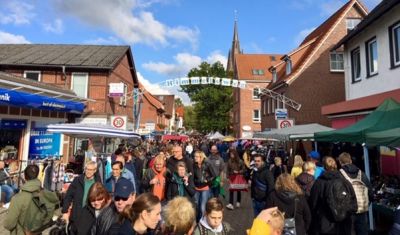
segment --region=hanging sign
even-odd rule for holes
[[[110,83],[109,86],[109,97],[122,97],[124,94],[124,83]]]
[[[183,78],[179,78],[166,80],[165,82],[165,86],[168,87],[180,86],[191,85],[216,85],[229,86],[242,89],[246,88],[246,81],[241,81],[234,79],[229,78],[209,77],[191,77],[189,78],[185,77]]]
[[[277,128],[280,129],[286,128],[294,126],[294,120],[292,119],[284,119],[280,120],[277,120]]]
[[[30,131],[29,152],[29,159],[43,159],[49,157],[57,157],[60,155],[61,133],[56,133],[48,132],[46,127],[43,127],[47,124],[38,122],[32,122],[32,127]]]
[[[111,122],[111,124],[114,128],[126,130],[127,128],[127,116],[111,116],[110,120]]]

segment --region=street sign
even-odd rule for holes
[[[282,120],[277,120],[277,128],[280,129],[286,128],[294,126],[294,120],[292,119],[286,119]]]
[[[114,128],[126,130],[127,126],[127,117],[125,116],[111,116],[111,124]]]
[[[283,119],[287,119],[288,117],[288,113],[287,109],[275,109],[275,118],[276,120]]]

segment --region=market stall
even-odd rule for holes
[[[184,142],[188,140],[189,138],[189,136],[185,135],[174,135],[170,134],[168,135],[163,135],[161,139],[164,141],[179,141]]]

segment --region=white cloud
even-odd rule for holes
[[[143,9],[135,0],[121,0],[117,1],[101,0],[70,0],[66,1],[62,0],[55,0],[54,2],[59,11],[76,17],[84,23],[100,28],[105,28],[111,31],[126,42],[130,44],[135,43],[144,43],[152,46],[161,45],[166,46],[171,44],[173,40],[180,42],[187,42],[191,43],[193,48],[197,47],[199,30],[180,26],[174,27],[170,27],[155,19],[152,13]],[[96,7],[92,7],[95,3]]]
[[[300,44],[308,34],[309,34],[316,28],[314,27],[312,28],[305,29],[300,31],[295,38],[294,42],[296,46],[300,45]]]
[[[211,64],[216,63],[214,62],[220,61],[223,65],[225,67],[227,63],[227,58],[218,50],[212,52],[204,59],[198,56],[187,53],[178,53],[174,58],[175,63],[154,62],[152,61],[142,64],[142,67],[148,70],[174,78],[179,77],[186,76],[191,69],[199,66],[202,61],[206,61]]]
[[[2,31],[0,31],[0,43],[5,44],[28,44],[30,43],[24,36],[20,35],[16,35],[12,34]]]
[[[43,24],[44,29],[46,32],[50,32],[58,34],[62,34],[64,30],[63,21],[61,19],[57,19],[50,23],[47,23]]]
[[[176,63],[172,64],[168,64],[163,62],[153,62],[151,61],[142,65],[145,69],[169,76],[174,76],[176,77],[181,76],[185,76],[188,72],[191,69],[200,65],[201,61],[202,61],[200,57],[192,55],[188,53],[178,53],[174,58],[174,59]]]
[[[141,84],[143,85],[147,92],[149,92],[154,95],[167,95],[174,94],[176,98],[179,97],[185,105],[190,105],[191,103],[190,99],[186,93],[182,92],[179,91],[180,87],[164,87],[164,82],[158,83],[153,83],[150,81],[146,79],[138,72],[137,73],[138,79]]]
[[[84,41],[84,44],[97,45],[120,45],[121,43],[117,38],[110,36],[106,38],[101,37],[97,37],[99,38]]]
[[[33,5],[20,1],[2,1],[1,5],[0,16],[0,23],[5,24],[7,24],[12,23],[16,25],[29,24],[31,19],[35,16],[32,12],[33,8],[34,9]]]

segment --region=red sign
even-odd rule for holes
[[[119,128],[123,127],[125,123],[124,119],[121,117],[116,117],[113,121],[113,123],[112,123],[114,127]]]
[[[278,128],[281,129],[291,127],[295,124],[294,123],[292,119],[288,119],[284,120],[279,120],[277,121],[278,125]]]

